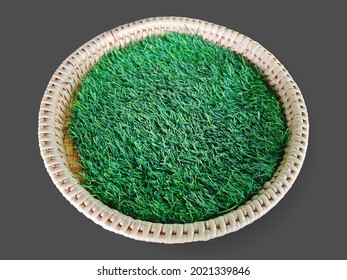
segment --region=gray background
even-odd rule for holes
[[[345,53],[346,46],[340,36],[345,36],[343,8],[333,1],[323,4],[311,1],[159,1],[136,1],[125,0],[121,4],[116,1],[14,1],[2,2],[0,11],[1,29],[1,122],[2,126],[1,145],[1,195],[0,258],[5,259],[217,259],[346,259],[347,249],[346,201],[347,197],[346,170],[346,119],[344,111],[346,102]],[[308,107],[311,128],[308,154],[303,168],[292,189],[274,209],[259,220],[239,231],[210,241],[178,245],[164,245],[137,241],[108,232],[87,219],[65,200],[51,181],[40,157],[37,138],[37,123],[39,104],[49,80],[55,70],[66,57],[84,43],[100,33],[122,24],[146,17],[166,15],[188,16],[213,22],[238,31],[259,42],[279,59],[289,71],[301,89]]]

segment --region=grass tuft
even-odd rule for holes
[[[186,223],[204,220],[218,216],[241,205],[259,191],[265,182],[271,178],[279,165],[290,136],[282,110],[274,91],[264,82],[261,71],[248,63],[243,57],[221,47],[203,40],[200,36],[168,33],[163,35],[150,36],[139,42],[130,44],[125,48],[113,51],[102,57],[83,81],[72,110],[72,118],[69,124],[69,133],[80,156],[80,164],[83,169],[83,186],[95,197],[110,207],[132,217],[152,222],[173,223]]]

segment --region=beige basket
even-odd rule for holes
[[[176,17],[161,17],[142,20],[115,28],[96,37],[85,44],[67,58],[56,71],[50,81],[42,99],[39,115],[39,142],[41,154],[46,168],[54,183],[64,196],[83,214],[106,229],[138,240],[166,243],[180,243],[205,240],[218,237],[237,230],[251,223],[269,211],[285,194],[290,188],[298,175],[304,160],[307,148],[309,123],[305,103],[298,87],[281,63],[263,47],[249,38],[227,28],[200,20]],[[82,80],[95,63],[105,54],[115,48],[121,48],[132,42],[136,41],[153,34],[161,34],[168,31],[201,35],[204,39],[222,46],[242,55],[262,70],[269,85],[273,86],[284,109],[288,127],[292,134],[291,138],[282,161],[272,179],[264,184],[263,189],[251,199],[237,209],[216,218],[204,221],[186,224],[169,224],[153,223],[134,219],[110,208],[91,196],[80,184],[77,165],[78,155],[66,133],[66,123],[70,117],[70,113],[75,94]]]

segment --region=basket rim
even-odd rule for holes
[[[45,91],[40,107],[38,125],[38,133],[40,152],[47,170],[54,183],[67,200],[86,216],[107,230],[138,240],[166,243],[180,243],[212,239],[240,229],[256,220],[273,208],[284,196],[291,187],[299,173],[304,161],[308,144],[309,126],[307,110],[303,97],[299,88],[282,64],[268,51],[258,43],[240,33],[219,25],[196,19],[181,17],[153,17],[126,24],[100,34],[83,45],[70,55],[58,68],[53,75]],[[276,91],[282,105],[291,137],[282,160],[272,179],[265,183],[262,189],[246,203],[227,213],[205,221],[183,224],[166,224],[137,220],[108,207],[96,199],[83,188],[68,166],[63,140],[64,118],[67,106],[73,98],[74,93],[87,73],[102,56],[114,48],[121,48],[132,42],[139,40],[153,34],[161,34],[168,31],[201,35],[204,39],[227,48],[242,55],[262,70],[267,81]]]

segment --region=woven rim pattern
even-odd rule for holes
[[[276,205],[291,187],[300,171],[305,157],[308,141],[309,127],[307,111],[302,95],[298,87],[282,64],[268,51],[258,43],[239,33],[221,26],[200,20],[177,17],[158,17],[133,22],[103,33],[86,43],[68,57],[58,68],[52,77],[45,92],[40,106],[38,135],[41,155],[46,168],[54,183],[67,200],[86,216],[106,229],[119,234],[139,240],[166,243],[180,243],[207,240],[221,236],[236,231],[258,219]],[[90,195],[80,184],[76,171],[71,166],[68,155],[76,153],[73,149],[65,144],[66,126],[66,119],[70,112],[75,93],[87,73],[100,58],[114,48],[121,48],[132,42],[139,40],[153,34],[161,34],[168,31],[190,34],[199,34],[206,40],[223,46],[242,55],[262,70],[266,80],[278,93],[278,97],[283,107],[288,127],[292,134],[282,161],[272,179],[265,183],[262,190],[243,205],[238,208],[216,218],[198,222],[185,224],[169,224],[153,223],[134,219],[108,207]]]

